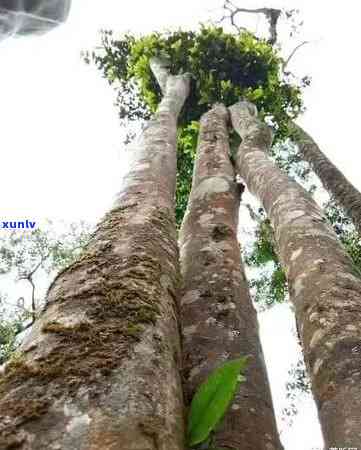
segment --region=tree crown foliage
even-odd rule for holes
[[[128,33],[116,39],[111,31],[103,31],[101,35],[101,47],[96,51],[84,53],[85,62],[93,61],[102,74],[117,90],[117,102],[120,119],[127,122],[140,119],[147,120],[156,110],[161,98],[161,91],[150,67],[150,59],[155,56],[160,57],[168,62],[170,74],[190,73],[192,77],[191,90],[179,119],[178,148],[178,169],[176,203],[177,222],[180,223],[184,214],[190,190],[198,131],[198,122],[202,114],[206,112],[213,103],[222,102],[228,107],[243,97],[255,103],[262,118],[266,118],[274,127],[276,140],[282,140],[288,133],[287,125],[290,118],[295,118],[302,109],[301,91],[303,86],[286,82],[282,74],[282,59],[275,48],[265,40],[257,38],[247,31],[237,35],[225,32],[222,28],[202,26],[198,31],[174,31],[162,33],[155,33],[138,37]]]
[[[252,34],[247,32],[237,35],[224,32],[222,28],[202,26],[199,31],[177,31],[162,33],[153,33],[149,35],[138,37],[128,34],[116,39],[111,31],[103,31],[101,37],[101,48],[98,52],[86,53],[85,58],[89,63],[91,58],[110,83],[119,82],[118,106],[127,110],[121,110],[121,116],[129,119],[143,117],[144,109],[154,114],[161,98],[160,89],[151,71],[149,61],[154,56],[161,57],[169,62],[170,73],[175,74],[188,72],[192,75],[192,89],[180,118],[179,125],[183,126],[200,119],[201,115],[214,103],[221,102],[228,106],[238,101],[241,96],[256,104],[261,116],[269,116],[280,134],[285,133],[288,119],[296,117],[302,108],[301,86],[291,84],[285,81],[281,73],[282,60],[278,53],[267,41],[257,38]]]

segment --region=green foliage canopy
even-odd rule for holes
[[[101,49],[96,52],[85,52],[85,61],[88,62],[92,59],[105,78],[112,84],[117,82],[119,90],[118,105],[121,109],[127,104],[126,111],[122,109],[121,116],[133,120],[147,115],[146,109],[154,114],[161,98],[161,92],[150,68],[149,61],[155,55],[169,60],[170,73],[175,74],[189,72],[192,76],[192,88],[179,122],[180,126],[186,125],[192,121],[198,121],[201,116],[214,102],[222,102],[228,106],[238,101],[240,97],[245,97],[256,104],[261,114],[271,117],[281,132],[285,130],[290,117],[295,118],[302,109],[301,86],[291,84],[284,81],[281,72],[282,59],[274,48],[264,40],[260,40],[250,33],[245,32],[239,35],[225,33],[221,27],[202,27],[197,31],[180,31],[161,33],[153,33],[146,36],[136,37],[128,33],[118,39],[114,38],[112,31],[103,31],[101,37]]]
[[[287,125],[290,118],[295,118],[302,109],[301,90],[302,86],[291,84],[282,78],[282,60],[277,51],[268,43],[247,32],[237,35],[224,32],[221,27],[202,27],[197,31],[176,31],[161,33],[155,33],[139,37],[129,34],[116,38],[111,31],[103,31],[101,35],[101,47],[96,51],[84,53],[84,60],[88,62],[93,61],[102,74],[117,90],[117,102],[120,120],[129,121],[142,119],[147,120],[156,110],[161,98],[160,89],[150,68],[150,59],[155,56],[168,60],[171,74],[188,73],[192,74],[191,91],[179,119],[177,199],[177,219],[179,224],[184,213],[190,188],[196,142],[196,128],[194,124],[217,101],[229,106],[244,97],[256,104],[262,118],[266,118],[275,126],[275,140],[283,139],[288,133]]]

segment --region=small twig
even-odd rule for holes
[[[282,66],[282,71],[285,72],[285,70],[290,61],[297,51],[303,46],[310,43],[310,41],[303,41],[294,48],[288,57],[285,61]]]
[[[252,207],[249,203],[248,203],[244,205],[248,211],[251,219],[255,221],[259,224],[261,223],[262,219],[260,215],[256,213]]]
[[[42,256],[38,264],[28,273],[24,275],[19,277],[19,280],[26,280],[32,277],[35,273],[40,267],[46,259],[50,256],[50,252],[45,255]]]
[[[32,319],[31,324],[31,325],[35,322],[36,316],[36,311],[35,290],[35,285],[32,278],[34,271],[33,271],[25,276],[20,277],[19,280],[24,280],[28,281],[31,285],[32,292],[31,293],[31,309],[30,314]],[[16,305],[25,312],[29,312],[28,311],[24,306]]]
[[[30,283],[32,287],[31,302],[31,309],[32,325],[35,321],[36,319],[36,311],[35,292],[35,285],[32,279],[32,277],[31,277],[27,279]]]
[[[46,255],[42,255],[42,256],[38,264],[27,274],[19,278],[19,280],[27,280],[31,285],[32,290],[31,295],[31,312],[30,310],[31,318],[31,323],[26,327],[29,327],[33,325],[36,319],[36,307],[35,292],[36,288],[34,283],[33,281],[33,277],[36,272],[50,255],[50,251]]]

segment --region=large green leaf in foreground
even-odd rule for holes
[[[220,421],[224,415],[236,392],[239,383],[246,379],[240,373],[246,366],[247,357],[243,357],[227,362],[215,370],[199,388],[192,400],[188,421],[188,442],[189,446],[193,446],[206,440],[210,433]]]

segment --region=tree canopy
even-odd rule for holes
[[[141,36],[126,34],[118,38],[110,31],[103,31],[101,35],[101,48],[95,51],[84,53],[85,62],[93,61],[102,74],[117,89],[117,102],[120,120],[125,121],[147,119],[155,112],[161,98],[161,91],[151,70],[149,62],[152,57],[159,57],[167,61],[171,74],[190,73],[192,77],[191,92],[182,111],[179,122],[177,195],[177,222],[181,222],[189,194],[198,130],[198,122],[202,114],[206,112],[213,103],[221,102],[228,106],[236,102],[243,97],[255,103],[261,116],[273,126],[275,134],[275,141],[284,139],[288,134],[288,123],[290,118],[295,118],[302,110],[302,84],[292,84],[285,79],[282,72],[283,61],[276,49],[265,40],[255,37],[252,33],[246,32],[237,35],[225,32],[221,27],[209,27],[203,26],[197,31],[172,31]]]

